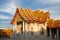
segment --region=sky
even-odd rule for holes
[[[50,17],[54,19],[60,19],[60,0],[0,0],[0,28],[8,28],[13,26],[10,24],[10,23],[13,17],[13,16],[15,13],[17,7],[24,8],[29,8],[33,10],[40,9],[40,10],[49,11],[50,13]]]

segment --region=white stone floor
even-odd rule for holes
[[[46,33],[42,35],[41,34],[37,36],[38,35],[36,35],[24,34],[14,35],[10,38],[0,38],[0,40],[59,40],[57,39],[52,39],[51,37],[47,38]]]

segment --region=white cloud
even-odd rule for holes
[[[59,3],[60,1],[60,0],[49,0],[50,3]],[[48,1],[47,0],[47,2],[48,2]]]
[[[0,19],[10,19],[10,17],[5,16],[1,15],[0,14]]]
[[[53,4],[60,3],[60,0],[35,0],[35,2],[43,4]]]
[[[50,13],[50,17],[53,19],[59,19],[60,17],[60,13],[59,9],[60,11],[60,6],[53,6],[45,8],[42,9],[42,10],[51,12]]]
[[[9,4],[7,4],[3,10],[3,7],[0,11],[8,12],[9,13],[13,15],[15,11],[16,7],[17,6],[12,3]]]

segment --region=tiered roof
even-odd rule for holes
[[[60,27],[60,20],[54,20],[53,26],[56,27]]]
[[[23,21],[32,22],[36,22],[43,23],[47,21],[47,19],[50,19],[50,15],[49,12],[46,12],[38,10],[33,11],[30,9],[17,8],[14,16],[11,22],[11,24],[15,24],[13,23],[19,21],[17,20]]]
[[[53,28],[53,19],[49,19],[51,20],[47,20],[47,27],[49,28]]]
[[[55,20],[51,19],[47,21],[47,27],[50,28],[56,28],[60,27],[60,20]]]

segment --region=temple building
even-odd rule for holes
[[[51,20],[47,20],[46,25],[47,23],[46,27],[47,31],[47,37],[58,37],[56,36],[60,34],[60,20],[49,19]]]
[[[13,31],[17,31],[15,32],[17,33],[30,32],[40,32],[42,27],[43,28],[44,28],[45,31],[46,29],[46,21],[50,19],[50,15],[49,12],[45,12],[40,10],[34,10],[21,8],[16,8],[16,11],[14,16],[11,22],[11,23],[13,26]]]
[[[47,25],[45,26],[51,29],[52,28],[59,28],[60,24],[60,20],[59,20],[49,19],[51,20],[47,20]]]

